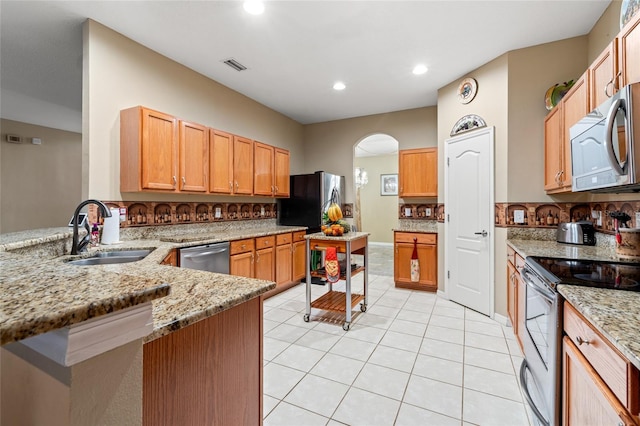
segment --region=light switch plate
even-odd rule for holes
[[[592,219],[595,219],[596,221],[596,225],[598,226],[602,226],[602,212],[600,211],[592,210],[591,213]]]
[[[514,210],[514,223],[524,223],[524,210]]]
[[[640,212],[635,212],[635,222],[636,228],[640,227]]]

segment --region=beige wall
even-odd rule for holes
[[[287,149],[291,155],[291,174],[300,173],[303,160],[302,125],[234,91],[142,46],[119,34],[93,21],[87,21],[84,32],[83,153],[87,161],[83,162],[86,179],[82,195],[109,200],[131,199],[144,200],[184,200],[199,201],[222,200],[222,197],[167,194],[120,194],[119,189],[119,111],[138,104],[182,118]]]
[[[346,176],[346,202],[351,203],[355,201],[353,174],[354,149],[356,144],[366,137],[379,132],[391,136],[397,140],[399,149],[404,149],[437,146],[437,111],[436,107],[421,108],[334,121],[304,126],[304,168],[307,173],[321,170]]]
[[[3,119],[0,123],[1,130],[0,155],[0,190],[2,195],[0,203],[0,233],[4,233],[39,228],[66,226],[77,205],[81,200],[81,142],[82,138],[80,134]],[[23,144],[13,144],[5,141],[5,134],[13,134],[23,137]],[[42,145],[33,145],[30,140],[35,137],[42,139]]]
[[[509,52],[507,56],[508,62],[508,90],[507,99],[508,111],[508,144],[502,147],[505,151],[507,158],[495,163],[506,169],[506,173],[499,179],[500,185],[506,186],[506,196],[496,197],[496,202],[542,202],[560,198],[547,196],[544,190],[544,120],[549,111],[545,109],[544,97],[547,89],[557,83],[579,78],[587,69],[587,36],[582,36]]]
[[[380,195],[381,174],[398,174],[398,154],[393,155],[387,155],[355,158],[354,163],[354,167],[363,167],[367,173],[368,177],[368,184],[360,189],[362,230],[370,233],[369,242],[393,243],[393,228],[397,228],[398,224],[398,196],[384,196]]]
[[[588,48],[587,63],[591,64],[609,44],[618,33],[620,29],[620,20],[621,0],[612,0],[610,4],[600,18],[596,23],[588,35]]]

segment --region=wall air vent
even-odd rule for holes
[[[6,136],[6,140],[7,142],[19,144],[22,143],[22,139],[21,137],[17,135],[13,135],[7,134]]]
[[[234,69],[237,71],[242,71],[247,69],[247,67],[246,67],[234,59],[230,58],[223,61],[225,64]]]

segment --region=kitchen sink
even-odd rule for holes
[[[150,250],[118,250],[120,251],[99,252],[90,257],[82,259],[74,260],[68,262],[69,264],[83,266],[97,265],[114,264],[135,262],[144,258],[152,251]]]

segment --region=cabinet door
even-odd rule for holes
[[[562,152],[563,146],[563,133],[562,110],[563,104],[561,102],[549,112],[544,121],[544,160],[545,158],[544,188],[547,192],[559,190],[562,186],[560,182],[560,177],[563,158]]]
[[[513,329],[514,335],[518,336],[517,335],[517,329],[518,325],[517,320],[517,283],[516,278],[517,272],[514,266],[509,262],[507,262],[507,308],[508,316],[511,322]]]
[[[230,256],[230,275],[241,276],[250,278],[254,278],[254,251],[242,253]]]
[[[426,148],[420,149],[403,150],[399,151],[399,197],[433,197],[437,196],[437,148]]]
[[[292,247],[291,243],[276,246],[276,281],[275,279],[277,285],[286,284],[292,281]]]
[[[178,127],[176,118],[170,115],[143,108],[142,113],[142,189],[175,191],[177,187],[177,181],[178,169],[177,165],[178,151]]]
[[[293,255],[292,276],[292,281],[298,281],[304,279],[306,275],[305,260],[306,259],[305,252],[305,241],[299,241],[292,244]]]
[[[572,180],[571,172],[572,168],[571,163],[570,128],[585,116],[590,111],[589,106],[589,86],[588,73],[585,73],[579,78],[571,89],[567,93],[562,101],[563,105],[563,147],[562,151],[563,159],[563,165],[561,177],[562,186],[571,192]]]
[[[209,191],[212,193],[231,194],[233,187],[233,135],[216,130],[210,130],[210,149],[209,172]]]
[[[253,191],[254,195],[274,196],[274,147],[258,142],[253,142],[254,152],[254,163],[253,186]]]
[[[590,425],[634,425],[635,423],[620,403],[584,357],[566,336],[563,340],[563,378],[562,382],[563,388],[563,425],[569,426]]]
[[[620,87],[631,83],[640,82],[640,13],[636,13],[632,20],[625,25],[618,37],[619,43],[620,68],[622,79]]]
[[[209,158],[209,129],[198,124],[180,121],[180,180],[179,185],[180,191],[197,192],[207,192],[207,187],[208,166]]]
[[[233,161],[233,171],[234,181],[233,193],[251,195],[253,192],[253,141],[249,139],[237,136],[234,136]]]
[[[274,158],[275,162],[275,197],[290,197],[290,156],[289,151],[277,148],[275,148]]]
[[[619,40],[615,39],[609,45],[596,59],[589,68],[590,95],[589,110],[593,110],[614,94],[617,90],[617,83],[614,81],[616,77],[618,64],[617,55],[618,47],[617,42]]]
[[[275,255],[273,246],[258,250],[256,250],[255,265],[255,278],[271,281],[275,281],[274,264],[274,255]]]
[[[517,303],[516,310],[518,314],[516,316],[516,320],[517,324],[516,329],[516,334],[517,340],[522,352],[524,353],[522,341],[524,340],[523,337],[526,332],[525,321],[526,286],[520,275],[516,270],[515,280],[516,292]]]
[[[437,287],[437,246],[433,245],[426,245],[418,244],[417,248],[420,271],[420,277],[417,283],[411,281],[411,272],[410,267],[413,250],[413,244],[401,243],[397,243],[395,247],[394,268],[394,277],[397,286],[421,289],[435,290]]]

